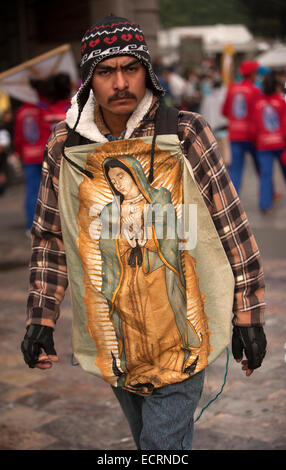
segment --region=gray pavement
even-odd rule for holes
[[[134,450],[135,448],[127,423],[109,386],[99,379],[71,365],[71,305],[68,291],[62,306],[61,315],[55,335],[55,342],[60,361],[48,371],[31,370],[23,362],[20,345],[24,333],[25,311],[28,282],[29,239],[25,237],[23,207],[23,185],[12,186],[0,200],[0,218],[1,222],[0,241],[1,256],[0,263],[0,296],[1,300],[0,323],[0,450],[74,450],[78,449],[95,450]],[[251,162],[247,160],[241,197],[262,254],[267,287],[266,293],[267,311],[265,328],[268,341],[268,350],[263,366],[247,379],[230,353],[229,370],[224,391],[214,403],[206,409],[195,427],[194,449],[215,450],[245,450],[286,449],[285,407],[286,403],[285,375],[286,337],[285,307],[286,303],[286,188],[277,166],[275,170],[275,189],[284,195],[276,204],[271,214],[261,215],[257,207],[257,180]],[[225,352],[207,371],[204,390],[197,413],[219,392],[224,378],[226,362]]]

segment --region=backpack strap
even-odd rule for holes
[[[150,170],[148,180],[150,184],[153,182],[154,176],[153,169],[154,171],[154,157],[156,137],[159,135],[178,134],[178,110],[172,107],[168,107],[165,103],[161,102],[159,107],[157,110],[155,117],[155,124],[154,135],[152,141],[151,155],[150,162]]]
[[[75,131],[74,131],[67,125],[68,132],[68,136],[65,143],[65,147],[70,147],[82,145],[85,145],[93,143],[94,142],[89,139],[80,135],[80,134]]]
[[[173,134],[178,135],[178,114],[179,112],[177,108],[167,106],[166,104],[162,102],[158,109],[156,116],[155,128],[155,132],[156,136],[158,135]]]

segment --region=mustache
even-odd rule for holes
[[[125,98],[136,99],[136,96],[132,93],[126,90],[127,91],[118,91],[113,94],[108,100],[108,104],[109,103],[115,100]]]

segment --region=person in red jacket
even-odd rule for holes
[[[26,184],[26,200],[25,204],[26,216],[26,231],[29,233],[32,226],[41,178],[42,163],[45,146],[48,139],[56,124],[65,119],[66,113],[70,106],[71,82],[69,75],[64,73],[60,73],[41,80],[31,80],[31,85],[37,92],[39,99],[38,104],[25,103],[17,110],[15,118],[14,148],[22,160]]]
[[[14,127],[14,139],[13,143],[14,149],[22,161],[25,178],[26,188],[25,204],[26,220],[26,232],[29,233],[32,226],[34,214],[41,178],[41,174],[43,155],[47,139],[46,134],[41,124],[42,120],[42,112],[47,107],[49,91],[45,80],[30,80],[31,85],[37,92],[39,99],[38,104],[25,103],[16,111]]]
[[[252,138],[257,151],[257,156],[260,167],[260,185],[259,206],[262,212],[266,212],[271,208],[273,201],[273,164],[275,159],[278,158],[286,180],[286,173],[285,166],[282,165],[281,158],[286,146],[286,103],[279,91],[279,83],[273,73],[266,76],[263,83],[263,90],[264,94],[257,101],[254,106],[250,129],[252,134]]]
[[[48,78],[49,92],[49,105],[44,109],[42,114],[43,122],[43,132],[45,132],[46,138],[46,142],[53,131],[57,123],[63,120],[65,120],[66,114],[71,104],[71,95],[72,85],[71,80],[69,75],[65,73],[59,73]]]
[[[250,124],[250,119],[254,104],[261,95],[261,91],[254,83],[259,65],[257,62],[249,61],[245,61],[240,65],[239,71],[243,77],[242,82],[230,84],[222,109],[222,113],[229,121],[228,126],[229,138],[231,145],[231,151],[232,161],[229,170],[230,175],[238,195],[240,191],[243,170],[245,153],[249,151],[254,161],[257,173],[259,170],[259,165],[256,156],[255,149],[251,141]]]

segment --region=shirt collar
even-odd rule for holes
[[[112,141],[124,139],[126,131],[125,129],[118,138],[112,135],[105,122],[102,113],[100,106],[96,103],[95,108],[95,122],[101,134],[105,136],[108,140],[108,141]]]

